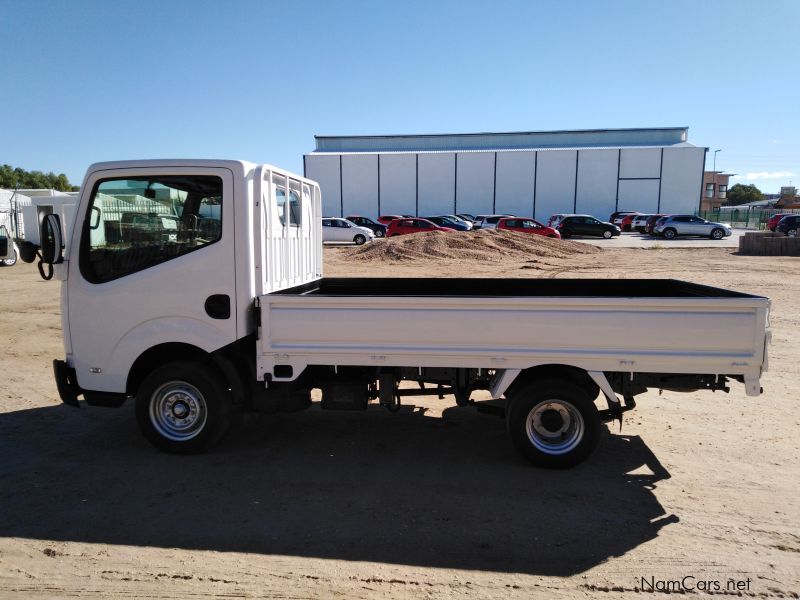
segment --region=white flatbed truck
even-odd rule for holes
[[[321,408],[364,410],[372,400],[393,411],[405,395],[451,395],[459,406],[472,404],[505,417],[512,444],[536,466],[564,468],[582,461],[597,445],[601,423],[616,420],[635,406],[634,397],[650,388],[684,391],[727,390],[729,381],[743,382],[748,396],[761,394],[760,377],[767,366],[768,298],[674,280],[570,279],[474,279],[322,278],[321,195],[317,183],[271,166],[224,160],[145,160],[94,164],[87,170],[66,241],[58,214],[43,219],[40,248],[26,247],[22,257],[30,261],[38,251],[41,272],[61,281],[65,359],[53,361],[60,398],[68,405],[116,406],[133,397],[140,430],[156,447],[169,452],[190,453],[206,450],[226,432],[234,410],[295,411],[311,406],[311,389],[322,389]],[[494,401],[472,402],[472,391],[488,389]],[[403,381],[415,382],[420,388],[399,385]]]

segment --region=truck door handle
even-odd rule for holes
[[[209,317],[216,319],[226,319],[230,318],[230,296],[223,294],[216,294],[208,297],[204,303],[205,310]]]

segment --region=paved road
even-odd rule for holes
[[[739,238],[748,230],[742,229],[734,229],[732,236],[718,240],[713,240],[709,238],[685,238],[681,237],[671,240],[663,239],[637,233],[622,233],[620,237],[607,240],[600,238],[578,237],[571,237],[570,240],[581,241],[603,247],[649,248],[656,246],[666,248],[719,247],[739,248]]]

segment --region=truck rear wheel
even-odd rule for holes
[[[507,426],[511,439],[515,446],[530,462],[539,467],[559,469],[570,468],[585,460],[597,445],[601,426],[597,409],[585,389],[567,380],[534,380],[511,391],[506,412]]]
[[[143,380],[136,395],[136,415],[138,424],[145,437],[160,450],[172,453],[191,454],[203,452],[222,437],[230,425],[231,411],[231,399],[230,394],[222,378],[212,366],[194,362],[181,361],[167,364],[155,370]]]

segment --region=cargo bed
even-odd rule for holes
[[[757,394],[765,351],[768,298],[676,280],[596,279],[485,279],[325,278],[260,297],[259,375],[268,374],[275,379],[293,380],[308,365],[465,367],[495,369],[523,369],[542,364],[566,364],[590,371],[666,373],[697,373],[744,376],[749,394]],[[292,366],[278,372],[292,375],[282,378],[273,373],[276,365]]]

